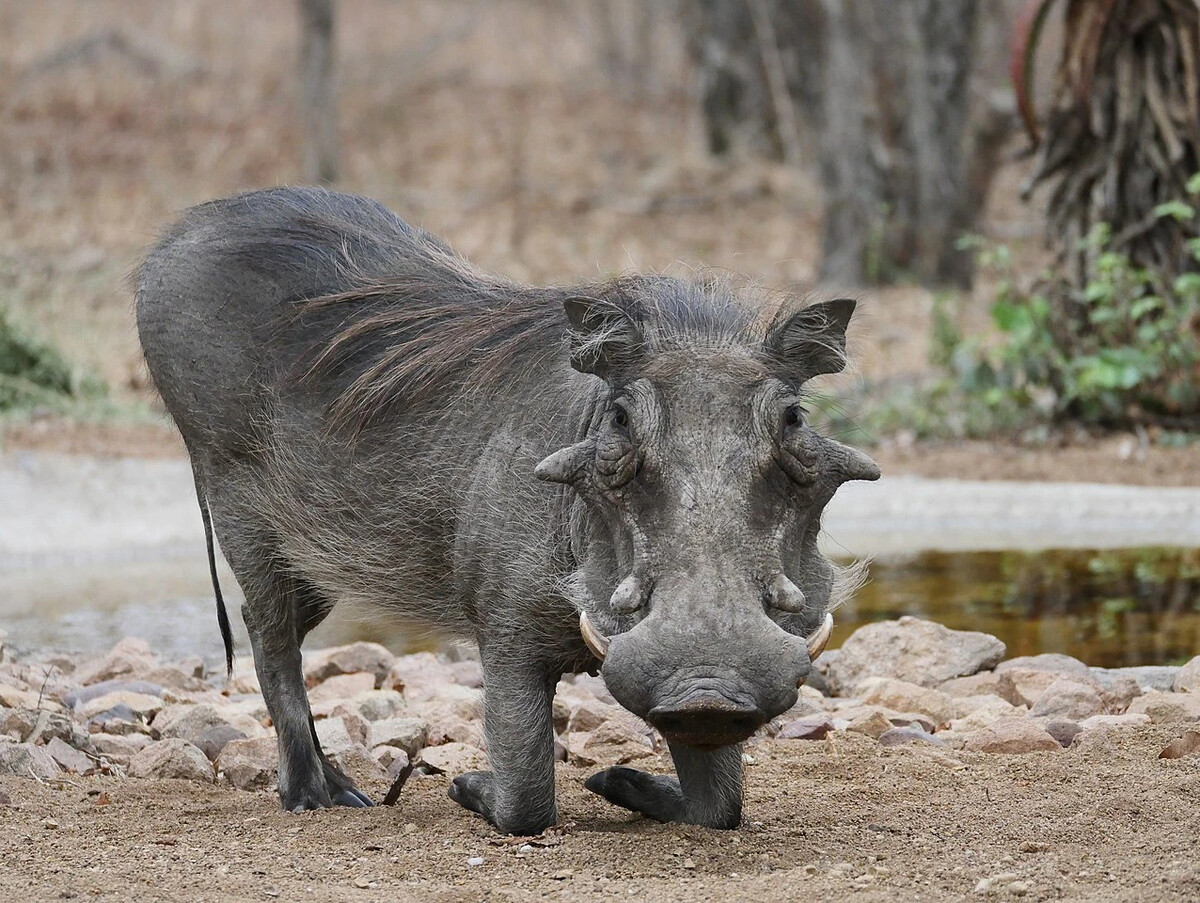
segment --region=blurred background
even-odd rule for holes
[[[11,0],[0,5],[0,435],[11,469],[6,486],[34,500],[0,524],[0,565],[11,571],[0,614],[42,624],[36,642],[53,642],[62,612],[79,610],[83,576],[59,590],[42,578],[76,518],[38,539],[40,479],[63,485],[99,461],[131,457],[177,463],[183,453],[153,396],[139,353],[125,277],[160,228],[190,204],[256,187],[316,182],[371,196],[445,239],[475,263],[521,280],[561,282],[630,270],[726,269],[753,276],[779,292],[860,297],[851,371],[823,386],[814,401],[824,428],[875,453],[888,475],[1194,487],[1200,482],[1200,240],[1195,205],[1200,197],[1200,13],[1180,0],[270,0]],[[1200,561],[1186,536],[1166,550],[944,561],[922,550],[881,562],[858,619],[922,612],[957,627],[979,622],[982,599],[1019,652],[1111,639],[1097,664],[1185,659],[1200,645]],[[85,584],[113,612],[163,585],[162,567],[122,593]],[[104,487],[129,498],[127,483],[81,487],[93,511],[104,511]],[[1053,633],[1020,630],[1057,605]]]

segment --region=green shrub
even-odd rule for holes
[[[98,397],[105,394],[105,387],[96,379],[83,374],[69,363],[57,349],[33,336],[14,322],[11,313],[0,307],[0,411],[41,406],[58,408],[73,400]]]

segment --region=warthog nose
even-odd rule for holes
[[[668,741],[701,748],[713,748],[741,742],[766,722],[766,714],[757,706],[734,703],[721,697],[713,696],[690,700],[678,705],[658,705],[648,713],[647,720],[662,733]]]

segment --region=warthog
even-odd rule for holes
[[[791,308],[769,322],[722,280],[634,276],[566,288],[536,288],[484,274],[374,201],[318,189],[276,189],[193,207],[158,243],[135,275],[139,334],[153,379],[188,448],[212,557],[213,532],[246,596],[243,612],[263,693],[279,737],[279,796],[288,811],[370,803],[325,756],[316,739],[301,666],[301,640],[342,600],[383,606],[405,622],[478,643],[485,681],[485,731],[492,770],[455,777],[449,796],[505,832],[533,835],[556,823],[552,697],[561,674],[599,668],[615,700],[660,730],[669,745],[677,779],[616,767],[594,774],[586,786],[615,803],[657,819],[731,828],[741,822],[742,741],[791,706],[833,624],[828,609],[854,588],[856,572],[832,566],[816,549],[821,513],[841,482],[879,476],[869,457],[815,433],[806,423],[803,386],[811,378],[843,369],[851,300]],[[216,586],[227,655],[231,654],[228,621]]]

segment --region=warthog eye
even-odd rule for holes
[[[626,435],[628,434],[629,419],[628,412],[622,407],[618,406],[614,408],[611,417],[611,423],[614,430]]]
[[[808,412],[803,406],[797,403],[789,406],[785,409],[783,420],[784,431],[785,437],[790,430],[804,424]]]

